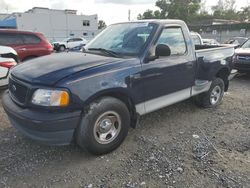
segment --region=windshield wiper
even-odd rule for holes
[[[102,48],[90,48],[86,49],[91,51],[92,50],[100,51],[105,53],[113,57],[120,57],[117,53],[111,50],[109,50]]]

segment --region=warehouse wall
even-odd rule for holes
[[[239,30],[235,30],[229,31],[230,30],[224,31],[223,29],[222,31],[206,32],[201,32],[202,39],[203,38],[208,38],[215,39],[220,42],[222,43],[230,39],[230,38],[237,37],[248,37],[246,38],[250,37],[250,30],[245,32],[243,32]]]
[[[222,43],[228,40],[233,37],[250,37],[250,23],[239,23],[237,24],[233,24],[215,25],[211,25],[189,26],[190,30],[195,31],[201,34],[202,38],[208,38],[215,39],[220,42]]]
[[[41,10],[41,11],[21,13],[17,13],[16,16],[17,24],[17,28],[21,30],[29,30],[43,33],[50,42],[64,39],[71,36],[77,37],[92,38],[98,31],[98,19],[97,15],[92,15],[88,16],[84,15],[69,14],[65,14],[64,11],[51,10]],[[90,23],[89,26],[84,26],[83,23],[84,20],[89,20]]]

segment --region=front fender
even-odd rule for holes
[[[131,61],[133,62],[125,62],[126,66],[115,66],[109,67],[111,66],[105,67],[106,66],[92,68],[75,74],[61,81],[57,85],[61,87],[67,87],[71,92],[73,105],[79,108],[83,108],[87,104],[88,104],[94,99],[99,96],[103,96],[103,94],[108,93],[121,93],[125,95],[130,97],[135,103],[140,103],[143,97],[141,89],[143,87],[140,79],[136,80],[133,79],[133,75],[139,74],[141,70],[141,66],[140,62]]]

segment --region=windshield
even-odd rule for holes
[[[128,23],[118,24],[112,25],[107,28],[95,38],[88,44],[86,45],[85,49],[88,50],[99,49],[103,49],[114,52],[115,53],[119,55],[130,56],[138,56],[140,52],[147,42],[154,29],[156,28],[156,24],[151,23],[147,23],[143,22],[145,23]]]
[[[250,39],[248,39],[242,46],[242,48],[250,48]]]
[[[63,42],[67,42],[70,38],[65,38],[67,39],[63,39]]]

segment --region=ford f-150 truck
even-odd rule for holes
[[[3,96],[3,106],[8,115],[12,125],[25,135],[34,140],[51,145],[64,145],[75,141],[80,147],[84,147],[93,154],[102,154],[110,152],[119,146],[125,138],[130,126],[135,127],[139,116],[143,115],[189,98],[194,97],[198,105],[205,107],[215,107],[221,103],[224,93],[230,87],[228,78],[232,68],[234,51],[233,47],[193,45],[188,28],[184,22],[179,20],[145,20],[141,21],[115,24],[108,27],[89,43],[86,45],[83,53],[72,52],[42,57],[17,66],[10,72],[9,89]]]

